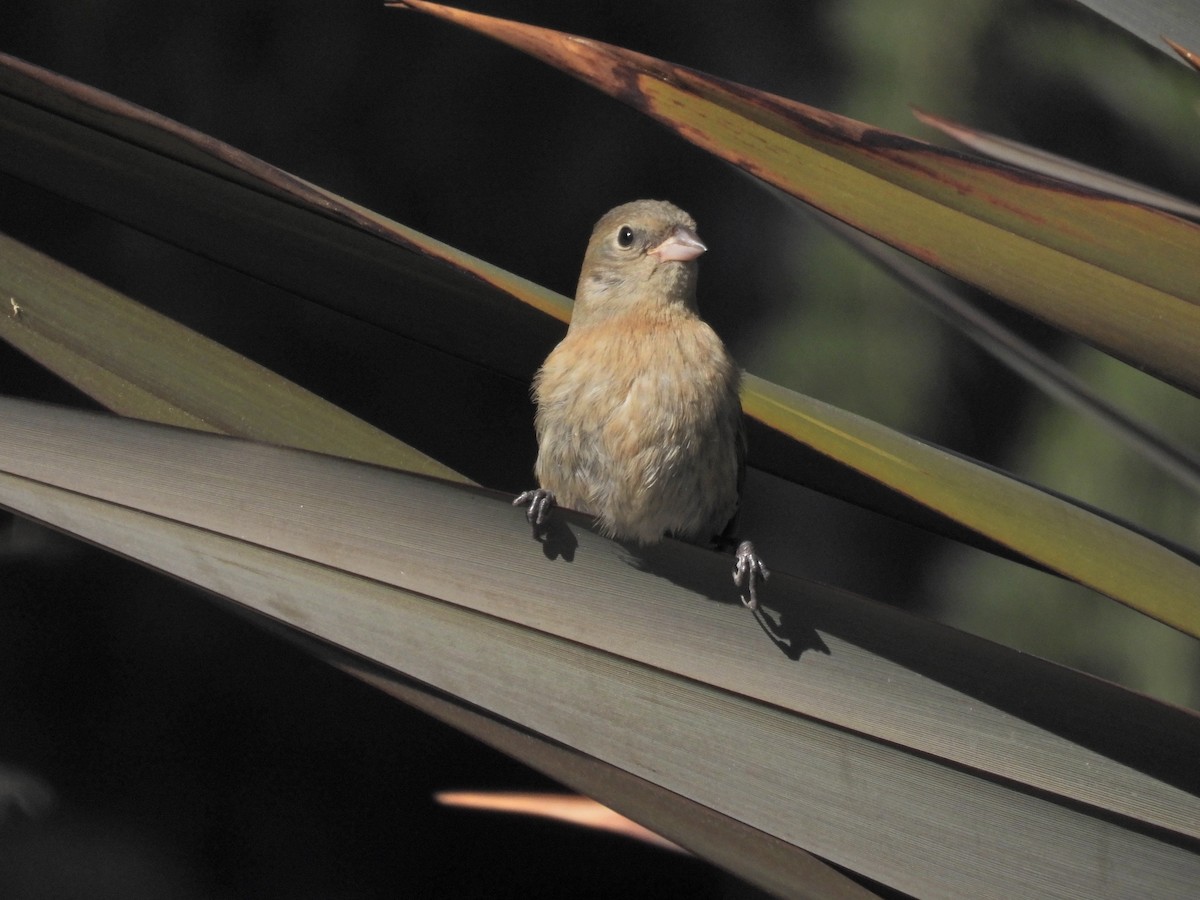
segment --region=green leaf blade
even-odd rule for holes
[[[1196,394],[1200,387],[1200,226],[1161,212],[951,152],[815,108],[607,44],[414,0],[399,5],[453,21],[528,53],[643,111],[691,142],[828,213],[916,257],[1016,305]]]
[[[191,196],[184,207],[204,221],[206,216],[218,214],[220,207],[208,205],[215,196],[257,228],[277,228],[276,214],[287,224],[284,233],[269,239],[301,241],[289,249],[289,259],[307,245],[297,236],[312,233],[327,246],[323,252],[333,267],[314,283],[333,306],[343,303],[345,292],[327,284],[346,266],[359,266],[355,280],[386,280],[390,272],[413,263],[412,275],[420,284],[443,279],[452,317],[464,327],[450,328],[421,316],[441,303],[427,303],[396,324],[414,339],[427,339],[436,331],[438,345],[449,350],[464,333],[469,335],[459,350],[474,362],[512,372],[521,369],[529,348],[475,334],[474,325],[516,311],[540,316],[534,309],[565,316],[569,304],[563,298],[376,215],[231,148],[103,94],[98,100],[84,86],[61,84],[46,73],[32,73],[18,66],[14,72],[33,81],[50,108],[57,109],[83,124],[107,129],[102,135],[124,136],[126,143],[107,149],[116,155],[105,165],[138,174],[145,147],[157,148],[154,165],[165,165],[167,149],[176,157],[170,183],[182,184],[207,166],[208,188]],[[1008,548],[1045,567],[1075,579],[1190,634],[1200,634],[1196,608],[1195,565],[1135,534],[1125,535],[1065,502],[1034,493],[1016,481],[1005,487],[994,477],[987,482],[995,488],[988,503],[979,503],[974,486],[959,484],[966,493],[961,498],[947,495],[946,486],[952,479],[906,477],[899,466],[875,474],[888,489],[913,499],[940,516],[959,521],[998,546]],[[224,364],[206,363],[198,345],[163,354],[156,338],[138,340],[139,330],[104,312],[91,314],[83,329],[64,320],[61,328],[76,328],[67,344],[82,348],[97,334],[97,342],[110,342],[106,354],[116,368],[143,357],[154,368],[149,384],[160,385],[171,378],[178,397],[188,398]],[[814,423],[823,420],[824,438],[843,429],[844,414],[751,379],[744,399],[747,410],[796,439],[863,473],[873,469],[854,456],[861,449],[855,443],[814,438]],[[348,449],[350,431],[322,416],[335,414],[327,410],[312,415],[315,426],[303,435],[284,429],[244,430],[233,433],[381,462],[379,452]],[[260,372],[241,382],[248,394],[230,382],[206,408],[188,412],[203,425],[228,429],[256,420],[259,414],[246,398],[273,379]],[[705,99],[707,109],[741,139],[762,138],[761,153],[772,158],[782,150],[769,140],[767,125],[781,128],[782,114],[767,107],[746,106],[754,127],[740,130],[722,107]],[[1003,257],[1003,242],[1021,239],[997,227],[991,263],[999,270],[1025,279],[1030,293],[1042,293],[1041,280],[1052,276]],[[859,169],[830,154],[802,147],[797,152],[827,175],[812,182],[834,193],[846,190],[839,171]],[[921,469],[927,449],[900,437],[880,434],[874,448],[893,444],[912,472]],[[29,305],[28,315],[3,322],[14,336],[35,334],[30,325],[42,321],[45,314]],[[827,143],[849,128],[843,119],[812,110],[811,118],[824,117]],[[1049,250],[1064,259],[1063,266],[1080,268],[1080,283],[1101,272],[1098,266]],[[293,401],[281,396],[266,403],[262,421],[277,421]],[[172,203],[160,199],[154,212],[147,201],[147,212],[157,221],[178,222]],[[908,227],[908,220],[886,204],[877,213],[898,233]],[[70,365],[78,367],[76,374],[97,383],[107,377],[94,366],[84,370],[83,355],[76,352]],[[1161,325],[1146,307],[1136,314],[1128,331]],[[1199,308],[1141,286],[1164,302],[1196,313]],[[224,396],[247,403],[226,419],[220,398]],[[596,51],[590,41],[570,45],[590,60]],[[892,144],[873,138],[880,159],[897,149]],[[374,241],[390,255],[368,254],[362,240]],[[152,411],[149,397],[138,397],[146,416],[165,414],[167,410]],[[870,203],[873,197],[849,191],[845,202]],[[225,240],[219,255],[238,252],[238,241]],[[625,73],[632,82],[646,81],[649,69]],[[953,155],[930,153],[928,159],[957,162]],[[1184,345],[1191,339],[1185,326],[1174,331]],[[650,80],[646,89],[652,92],[671,82]],[[1109,323],[1130,311],[1117,304]],[[948,216],[952,213],[923,198],[937,214]],[[207,241],[221,229],[199,228]],[[103,179],[79,177],[80,184],[94,185]],[[1021,512],[1028,497],[1036,513]],[[275,197],[275,206],[265,207],[263,197]],[[615,59],[616,48],[607,48],[605,59]],[[1060,522],[1060,530],[1046,529],[1049,521]],[[906,139],[899,149],[909,152],[912,142]],[[189,362],[174,372],[176,358]],[[729,95],[733,88],[724,83],[716,85]],[[412,263],[420,253],[429,256],[424,262]],[[167,419],[178,424],[197,424],[178,418]],[[80,139],[81,147],[91,147],[91,140]],[[1137,208],[1123,205],[1122,210],[1134,214]],[[683,70],[679,77],[700,78]],[[1192,362],[1200,365],[1200,353],[1194,353]],[[1088,317],[1089,309],[1071,307]],[[449,477],[444,470],[425,469]],[[1130,565],[1112,565],[1118,558]],[[481,284],[493,286],[480,294]],[[511,296],[524,301],[513,305]],[[113,407],[132,412],[130,406]]]
[[[5,236],[0,234],[0,295],[9,298],[9,310],[0,311],[0,337],[29,355],[108,408],[128,416],[337,455],[451,479],[462,478],[452,470],[297,385],[177,323]]]
[[[1093,894],[1145,889],[1166,897],[1200,874],[1194,757],[1200,744],[1200,721],[1194,716],[874,604],[786,576],[771,580],[771,600],[793,620],[804,611],[829,651],[784,657],[737,601],[711,602],[732,589],[723,557],[671,542],[641,571],[620,547],[566,517],[562,524],[576,539],[570,560],[548,558],[504,497],[326,457],[12,401],[1,401],[7,427],[0,441],[0,502],[270,615],[749,826],[912,893],[1024,895],[1070,889]],[[1152,761],[1144,756],[1146,730],[1173,735]]]
[[[743,401],[748,413],[895,489],[1054,570],[1193,636],[1200,636],[1200,567],[1164,546],[1072,504],[882,426],[756,378],[749,378]]]

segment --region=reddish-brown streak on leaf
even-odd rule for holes
[[[963,195],[972,195],[1029,222],[1045,225],[1045,219],[1015,207],[1001,196],[979,194],[979,187],[952,177],[946,168],[961,167],[1010,176],[1013,184],[1086,198],[1110,199],[1105,193],[951,149],[939,147],[795,101],[599,41],[434,4],[421,0],[405,0],[387,5],[415,9],[492,37],[562,70],[649,115],[701,146],[711,147],[695,129],[673,121],[655,108],[655,101],[642,89],[642,79],[651,79],[691,93],[784,136],[794,136],[797,132],[829,145],[839,146],[861,166],[864,157],[873,157],[934,179]],[[742,158],[739,162],[762,177],[761,170]],[[835,147],[817,150],[837,156]]]
[[[921,175],[916,184],[898,186],[938,202],[929,189],[932,181],[1042,229],[1048,218],[1017,207],[1007,193],[974,178],[974,174],[1007,179],[1015,192],[1024,189],[1117,203],[1102,192],[879,129],[836,114],[608,44],[547,29],[459,10],[420,0],[406,0],[402,4],[496,39],[562,70],[640,110],[700,146],[724,157],[730,153],[701,133],[698,126],[670,120],[661,85],[693,95],[734,115],[884,180],[894,180],[875,166],[897,171],[906,169]],[[735,160],[758,176],[799,196],[796,186],[743,158]],[[1060,234],[1078,236],[1070,224],[1049,214]],[[695,105],[681,106],[693,118],[702,112]],[[744,158],[745,148],[735,155]]]
[[[1011,174],[1014,182],[1090,198],[1108,196],[1101,192],[951,148],[939,147],[912,137],[889,131],[790,99],[684,67],[662,64],[671,68],[675,78],[659,78],[729,108],[730,104],[721,102],[725,97],[737,100],[737,106],[731,111],[785,136],[790,131],[797,131],[847,147],[856,154],[864,153],[886,159],[892,163],[941,181],[965,193],[974,193],[975,189],[966,184],[960,187],[945,175],[944,167],[924,165],[921,158],[987,171]],[[600,44],[615,53],[630,52]]]
[[[650,115],[693,142],[717,151],[760,176],[762,172],[741,154],[732,156],[707,142],[696,128],[677,122],[657,108],[640,84],[646,77],[699,96],[783,136],[797,132],[844,147],[849,153],[866,154],[940,182],[961,195],[977,195],[985,202],[1028,221],[1044,226],[1045,219],[1017,208],[997,195],[981,195],[978,188],[950,177],[943,166],[924,164],[952,162],[988,170],[1007,169],[1017,181],[1063,191],[1065,185],[1032,173],[986,161],[955,150],[940,148],[907,136],[885,131],[855,120],[698,71],[590,39],[415,1],[407,5],[489,34],[594,85],[619,100]],[[1072,186],[1068,189],[1085,196],[1094,193]]]
[[[1186,62],[1198,70],[1200,70],[1200,56],[1194,52],[1164,36],[1160,38]]]
[[[883,130],[775,95],[757,91],[746,86],[686,70],[704,82],[712,82],[745,105],[735,111],[785,136],[788,130],[799,130],[851,148],[854,152],[872,155],[946,185],[961,195],[976,195],[989,204],[1040,225],[1046,225],[1045,219],[1014,206],[998,196],[980,194],[978,188],[949,176],[943,165],[947,162],[995,172],[1006,171],[1012,174],[1014,182],[1086,196],[1102,197],[1100,193],[1006,165],[989,161],[955,150],[940,148],[907,136]],[[773,113],[776,121],[746,114],[756,108]],[[700,83],[687,86],[702,94]],[[925,164],[924,159],[944,164],[939,166]]]
[[[788,131],[801,131],[850,148],[857,154],[866,154],[918,173],[929,180],[943,184],[963,196],[976,196],[984,202],[1038,225],[1046,225],[1045,218],[1015,206],[997,195],[981,193],[977,187],[949,176],[944,168],[924,164],[924,159],[951,161],[993,170],[1007,169],[1014,174],[1016,182],[1045,181],[1040,187],[1063,188],[1059,182],[1037,176],[1027,177],[1015,168],[980,161],[965,154],[933,147],[917,140],[829,114],[815,115],[822,112],[771,94],[762,94],[740,85],[703,76],[705,83],[717,82],[724,91],[737,96],[748,106],[732,111],[786,137]],[[704,147],[760,177],[764,175],[763,168],[738,153],[716,143],[694,126],[678,121],[648,100],[640,86],[634,85],[636,101],[627,100],[692,142]],[[706,99],[720,103],[721,91],[708,91]],[[694,84],[682,84],[676,80],[675,86],[701,94]],[[752,116],[747,114],[755,110],[763,110],[775,114],[770,116]]]

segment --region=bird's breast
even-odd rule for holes
[[[700,319],[691,315],[665,318],[628,317],[572,331],[550,355],[536,379],[539,484],[555,493],[562,505],[596,514],[610,534],[650,542],[668,532],[704,540],[720,529],[736,509],[737,439],[741,413],[738,395],[739,372],[717,335]]]

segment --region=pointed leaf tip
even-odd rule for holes
[[[1178,43],[1165,36],[1161,36],[1161,39],[1178,55],[1187,63],[1197,70],[1200,70],[1200,55],[1190,50]]]

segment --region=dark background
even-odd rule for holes
[[[110,0],[55,5],[9,0],[0,16],[0,49],[95,86],[192,126],[443,241],[569,295],[592,222],[612,205],[639,197],[669,198],[693,213],[711,250],[702,267],[701,308],[742,362],[756,373],[989,461],[1008,465],[1046,403],[751,182],[613,100],[508,49],[432,19],[366,2],[229,0],[195,4]],[[312,661],[195,591],[20,520],[0,517],[0,763],[24,771],[53,795],[0,819],[0,896],[56,897],[729,896],[747,890],[701,863],[619,839],[537,821],[440,809],[430,797],[438,789],[552,789],[543,777]],[[597,38],[926,138],[907,110],[912,103],[1190,196],[1199,194],[1192,141],[1158,134],[1130,111],[1150,107],[1111,84],[1129,66],[1136,81],[1173,65],[1066,3],[980,0],[558,3],[474,2],[469,8]],[[392,375],[390,338],[356,322],[331,327],[328,313],[0,175],[0,229],[247,354],[386,429],[400,430],[405,386]],[[818,528],[835,536],[811,554],[816,576],[934,615],[953,592],[937,576],[940,546],[921,537],[884,538],[876,522],[833,513]],[[9,349],[0,346],[0,379],[8,393],[89,406],[89,402]],[[1005,319],[1057,354],[1072,348],[1037,324],[998,310]],[[1093,641],[1080,665],[1133,682]],[[510,423],[529,434],[528,457],[506,471],[529,472],[533,453],[531,408]],[[503,475],[490,486],[513,490],[521,476]],[[1164,101],[1163,122],[1182,116]]]

